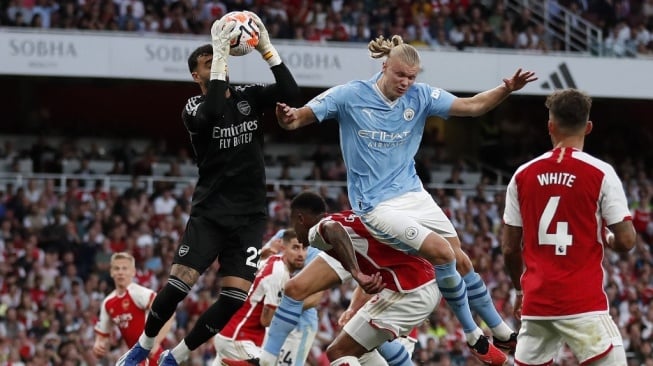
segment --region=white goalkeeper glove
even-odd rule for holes
[[[259,17],[255,13],[248,11],[244,11],[252,17],[255,23],[259,29],[259,41],[256,50],[261,54],[263,58],[269,65],[271,67],[281,64],[281,59],[276,49],[271,43],[270,39],[269,34],[265,26]]]
[[[235,23],[227,24],[225,17],[223,17],[213,23],[211,30],[212,43],[213,49],[213,56],[210,75],[210,80],[226,80],[227,72],[227,58],[229,54],[231,40],[239,35],[239,30],[235,29]]]

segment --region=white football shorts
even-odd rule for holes
[[[236,341],[225,337],[219,334],[215,334],[213,341],[216,352],[216,357],[213,363],[213,366],[217,366],[221,365],[221,360],[225,358],[243,360],[259,357],[262,350],[251,341],[241,340]]]
[[[414,291],[406,293],[401,293],[385,289],[367,302],[342,329],[358,343],[368,350],[372,350],[384,342],[402,336],[408,335],[413,328],[423,322],[441,301],[441,294],[435,283],[431,283]]]
[[[541,365],[551,361],[565,342],[581,364],[592,359],[599,359],[610,352],[623,353],[623,365],[625,365],[626,358],[620,331],[612,319],[608,314],[592,314],[566,319],[548,319],[544,320],[522,319],[522,324],[518,334],[515,356],[516,364],[531,365]],[[616,366],[618,363],[611,362]]]
[[[408,252],[414,252],[418,250],[429,233],[434,232],[444,237],[457,237],[457,232],[449,219],[427,191],[423,190],[418,192],[409,192],[397,197],[378,204],[373,210],[361,216],[361,220],[376,239],[392,246],[396,249]]]

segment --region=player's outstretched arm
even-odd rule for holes
[[[456,98],[452,105],[449,113],[451,116],[470,117],[476,117],[484,114],[493,109],[497,106],[513,92],[521,89],[527,84],[538,79],[533,71],[523,71],[520,67],[510,79],[503,79],[503,84],[489,90],[477,94],[468,98]]]
[[[257,50],[270,67],[275,79],[275,84],[271,85],[265,87],[262,93],[262,100],[267,103],[271,102],[284,101],[292,105],[297,105],[301,98],[300,90],[291,72],[282,61],[278,52],[272,44],[267,30],[264,24],[257,14],[249,11],[244,11],[250,15],[259,29],[259,41],[256,47]]]
[[[210,124],[222,115],[226,104],[227,76],[227,59],[229,55],[230,44],[230,40],[238,36],[239,31],[234,28],[235,24],[225,25],[225,16],[212,24],[211,33],[213,53],[211,63],[210,80],[207,87],[207,92],[205,100],[198,108],[198,118],[193,118],[189,120],[185,120],[190,130],[195,131],[206,128]]]
[[[308,107],[295,108],[283,103],[277,103],[275,112],[279,125],[286,130],[293,130],[308,125],[317,121],[316,117],[312,110]]]
[[[259,29],[259,41],[256,47],[256,49],[261,55],[266,62],[272,67],[279,65],[282,61],[276,49],[272,44],[270,39],[269,34],[264,24],[258,15],[253,12],[249,11],[244,12],[250,15]]]
[[[353,244],[350,237],[342,225],[336,221],[328,220],[321,223],[321,232],[324,239],[332,247],[344,268],[351,273],[353,278],[357,281],[360,287],[367,293],[373,294],[381,291],[385,286],[379,272],[369,275],[362,273],[358,265],[354,251]]]

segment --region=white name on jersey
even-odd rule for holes
[[[574,182],[575,182],[576,176],[572,174],[564,172],[545,172],[547,173],[538,174],[537,177],[538,181],[541,186],[557,184],[559,185],[563,185],[568,187],[572,187]]]

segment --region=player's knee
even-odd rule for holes
[[[442,264],[452,262],[456,257],[453,249],[449,242],[443,237],[435,233],[430,233],[423,242],[419,250],[420,255],[434,265],[437,264]]]
[[[342,357],[347,356],[344,351],[345,351],[340,345],[338,342],[332,342],[327,348],[326,353],[329,360],[336,360]]]
[[[170,276],[173,276],[180,280],[190,287],[192,287],[197,281],[201,274],[196,270],[187,266],[179,264],[173,264],[171,268]]]
[[[284,295],[294,300],[299,301],[303,301],[308,296],[305,292],[305,286],[302,286],[300,282],[293,279],[290,279],[286,284],[284,288]]]

